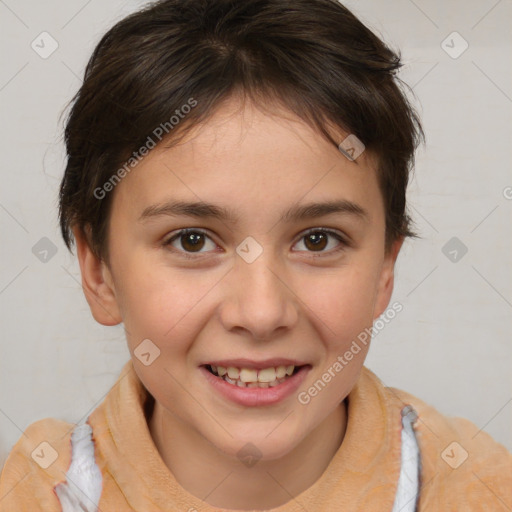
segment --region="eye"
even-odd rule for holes
[[[303,243],[307,252],[320,253],[334,253],[343,250],[349,245],[348,241],[339,233],[335,231],[323,228],[315,228],[308,231],[303,235],[298,243]],[[339,244],[331,243],[332,239],[336,240]],[[332,249],[333,244],[335,248]]]
[[[185,257],[191,257],[186,253],[195,253],[208,252],[208,250],[216,249],[216,245],[204,231],[196,228],[187,228],[179,231],[172,236],[163,243],[164,246],[171,246],[177,249],[178,252],[182,252]],[[207,241],[210,241],[210,247],[209,249]],[[201,250],[206,247],[205,251]]]
[[[205,231],[197,228],[186,228],[178,231],[171,235],[163,244],[166,247],[171,246],[173,251],[180,253],[184,258],[195,258],[194,254],[202,254],[216,249],[217,245],[208,235]],[[305,247],[306,252],[314,253],[318,253],[319,256],[325,253],[331,254],[343,250],[351,245],[339,232],[324,228],[313,228],[302,235],[299,241],[296,245],[302,243]],[[338,241],[337,245],[334,241]]]

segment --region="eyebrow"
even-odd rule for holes
[[[214,204],[201,201],[194,202],[176,201],[168,201],[170,202],[152,205],[145,208],[139,218],[139,222],[143,222],[152,218],[163,216],[188,216],[202,219],[210,218],[235,224],[240,219],[232,210]],[[368,222],[369,218],[368,212],[358,204],[347,200],[335,200],[333,201],[319,202],[309,203],[301,205],[294,205],[282,214],[280,221],[285,222],[291,222],[311,219],[333,214],[347,214]]]

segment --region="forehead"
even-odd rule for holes
[[[308,124],[284,109],[270,114],[249,103],[242,105],[234,99],[221,107],[206,122],[192,128],[178,144],[166,147],[165,140],[142,159],[117,187],[114,196],[114,211],[127,208],[132,216],[139,215],[149,206],[174,199],[219,204],[235,213],[237,218],[264,215],[291,204],[340,199],[363,205],[369,212],[383,206],[378,186],[373,155],[366,151],[352,162]],[[335,139],[341,142],[349,134],[337,131]]]

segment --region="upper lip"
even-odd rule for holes
[[[245,358],[237,358],[235,359],[212,360],[201,364],[201,366],[209,365],[214,366],[243,368],[254,369],[262,369],[281,366],[302,366],[308,364],[308,363],[301,362],[287,358],[272,358],[259,361],[256,361]]]

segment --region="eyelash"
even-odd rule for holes
[[[301,252],[310,252],[314,258],[318,257],[322,257],[326,255],[331,255],[342,251],[351,246],[351,245],[347,239],[339,233],[328,228],[311,228],[301,235],[296,243],[312,233],[322,233],[330,235],[340,242],[339,247],[329,251],[321,251],[317,253],[313,251],[298,251]],[[207,232],[199,228],[186,228],[180,230],[163,242],[163,246],[168,248],[177,239],[184,235],[192,233],[201,234],[211,239]],[[192,253],[171,248],[172,251],[178,253],[183,257],[187,259],[196,259],[201,258],[203,253]]]

